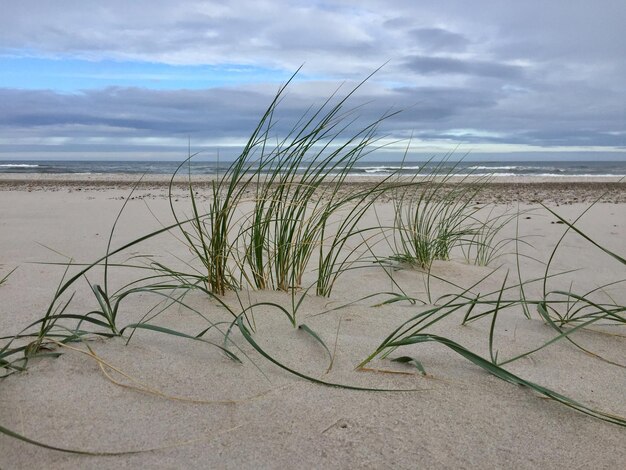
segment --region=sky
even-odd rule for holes
[[[381,123],[378,132],[385,149],[374,154],[377,160],[398,158],[410,142],[410,156],[417,158],[452,152],[471,155],[474,159],[544,159],[626,160],[626,0],[524,0],[439,0],[435,2],[401,0],[317,1],[287,1],[53,0],[0,0],[0,160],[50,159],[173,160],[185,157],[188,143],[207,158],[236,156],[282,84],[295,74],[276,112],[275,138],[283,137],[311,107],[321,106],[335,91],[342,97],[376,71],[347,101],[357,130],[391,111],[399,113]]]

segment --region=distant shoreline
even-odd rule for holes
[[[481,203],[527,203],[548,202],[560,204],[583,203],[591,203],[602,197],[602,202],[626,203],[626,180],[618,177],[533,177],[518,176],[493,178],[485,187],[479,197]],[[39,191],[43,192],[80,191],[84,192],[114,190],[129,192],[135,185],[140,192],[151,191],[157,193],[159,197],[166,197],[171,175],[147,175],[138,183],[140,176],[133,174],[84,175],[70,174],[0,174],[0,191]],[[376,184],[384,179],[379,176],[349,176],[342,187],[346,192]],[[185,197],[189,178],[185,174],[175,177],[174,189],[177,196]],[[209,175],[192,175],[192,182],[197,190],[205,189],[216,177]],[[462,178],[454,177],[449,180],[453,183],[459,182]]]

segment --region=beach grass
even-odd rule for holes
[[[5,274],[0,277],[0,286],[2,286],[8,280],[11,275],[17,268],[14,268],[14,269]]]
[[[178,224],[188,248],[202,264],[205,273],[204,283],[212,293],[220,295],[245,286],[257,289],[272,289],[286,291],[303,288],[303,276],[309,267],[313,254],[318,253],[316,293],[323,296],[330,295],[335,281],[355,259],[356,248],[344,254],[343,249],[352,241],[377,227],[362,228],[358,226],[366,211],[378,197],[393,188],[388,184],[392,175],[372,187],[348,194],[340,191],[351,170],[363,157],[380,148],[377,130],[380,124],[397,113],[388,112],[362,128],[353,129],[355,109],[346,107],[347,102],[365,80],[341,97],[333,95],[319,107],[301,116],[283,139],[273,143],[270,132],[274,125],[273,117],[286,86],[281,88],[253,132],[243,151],[222,175],[212,182],[207,205],[201,208],[189,173],[190,223]],[[173,175],[170,185],[170,207],[176,222],[182,222],[171,195],[174,178],[183,165],[192,165],[192,155]]]
[[[454,247],[462,245],[469,246],[474,245],[479,255],[477,259],[488,260],[488,246],[494,250],[498,248],[485,242],[493,239],[503,224],[497,225],[492,221],[488,221],[478,226],[474,216],[479,209],[473,206],[476,198],[488,178],[465,176],[453,184],[449,184],[455,175],[455,165],[445,172],[441,171],[448,162],[448,158],[443,158],[429,174],[414,176],[419,184],[402,188],[394,199],[395,209],[394,232],[394,254],[391,258],[429,270],[434,260],[448,260]]]
[[[491,266],[502,257],[516,252],[512,247],[517,242],[519,252],[519,245],[530,246],[528,241],[518,236],[512,237],[501,237],[500,235],[507,226],[515,222],[528,212],[512,211],[507,210],[497,214],[495,205],[491,207],[481,208],[473,211],[471,217],[473,221],[467,235],[459,244],[465,258],[468,263],[480,266]]]
[[[145,330],[212,345],[233,361],[242,362],[242,344],[248,345],[264,359],[298,377],[323,385],[363,391],[401,391],[393,388],[367,387],[323,380],[300,371],[267,351],[255,338],[254,308],[263,306],[276,311],[319,343],[332,359],[331,348],[311,327],[298,323],[297,313],[312,292],[325,297],[332,296],[334,285],[367,253],[370,266],[385,272],[385,256],[378,255],[371,237],[383,237],[393,248],[392,260],[405,262],[430,272],[434,260],[448,260],[457,246],[473,264],[486,265],[496,260],[505,247],[515,243],[519,253],[520,239],[499,237],[503,228],[518,219],[519,213],[499,215],[474,205],[485,180],[477,178],[451,182],[452,174],[434,173],[400,183],[393,176],[365,189],[345,194],[340,191],[352,166],[378,145],[378,125],[393,114],[386,114],[362,129],[350,129],[351,110],[342,108],[358,87],[332,105],[330,100],[298,121],[284,139],[271,146],[273,123],[286,85],[282,87],[261,118],[239,157],[211,185],[205,207],[196,197],[196,190],[189,176],[188,191],[191,208],[183,215],[173,196],[174,173],[170,182],[169,199],[174,222],[112,249],[113,234],[130,196],[124,203],[110,231],[106,252],[92,263],[80,265],[70,260],[44,315],[18,333],[1,338],[0,365],[4,377],[24,371],[31,360],[62,355],[62,346],[74,343],[88,344],[91,338],[123,337],[129,342],[136,331]],[[508,371],[504,366],[564,340],[581,349],[575,341],[576,333],[598,323],[626,324],[626,306],[597,298],[598,293],[623,279],[579,293],[550,288],[550,281],[561,274],[550,271],[552,261],[564,237],[557,241],[542,278],[511,281],[509,274],[494,270],[469,287],[429,299],[410,319],[392,327],[377,347],[357,367],[363,370],[374,358],[385,358],[398,349],[432,342],[449,349],[495,377],[530,390],[590,416],[624,427],[626,419],[596,409]],[[555,334],[540,346],[511,357],[501,357],[495,347],[498,317],[507,311],[537,315]],[[185,271],[160,262],[114,264],[115,255],[126,253],[148,240],[175,231],[193,257]],[[433,327],[454,316],[460,324],[489,320],[488,357],[481,356],[448,337],[432,333]],[[160,315],[173,305],[203,320],[207,326],[193,335],[159,324]],[[361,224],[382,194],[390,196],[395,213],[393,227]],[[565,232],[574,233],[620,266],[626,265],[625,257],[608,249],[552,209],[544,208],[563,223]],[[139,321],[125,323],[119,308],[127,299],[138,294],[156,299]],[[73,295],[87,278],[95,308],[86,312],[72,310]],[[137,278],[114,291],[109,280],[113,268],[133,269]],[[285,291],[272,302],[245,302],[242,297],[251,289]],[[407,302],[411,308],[422,302],[407,295],[380,292],[386,303]],[[206,295],[207,309],[194,308],[185,299],[190,292]],[[482,283],[496,274],[503,279],[499,288],[480,294]],[[2,434],[54,449],[2,427]],[[540,297],[526,295],[524,290],[540,283],[543,293]],[[211,311],[215,305],[228,314],[229,321],[214,318]],[[411,355],[399,359],[424,368],[414,349]],[[229,291],[237,296],[235,304],[224,297]],[[90,282],[97,269],[102,278],[98,283]],[[304,280],[308,274],[313,282],[306,287]],[[220,341],[209,339],[207,333],[216,334]],[[347,305],[355,299],[340,299]]]

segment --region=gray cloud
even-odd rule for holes
[[[440,52],[444,51],[451,52],[461,52],[466,49],[470,42],[465,36],[442,28],[418,28],[409,32],[416,40],[418,46],[424,50],[432,52]]]
[[[175,91],[159,91],[134,88],[111,88],[92,90],[74,94],[62,94],[49,91],[36,91],[0,89],[0,130],[32,128],[46,135],[46,128],[56,128],[55,135],[74,136],[78,134],[111,137],[124,134],[130,131],[139,136],[176,136],[197,133],[218,137],[224,135],[241,135],[243,130],[251,130],[270,97],[259,92],[240,89],[215,89],[196,91],[189,90]],[[72,126],[80,126],[81,131]]]
[[[443,57],[429,56],[413,56],[408,58],[405,64],[407,68],[419,74],[430,75],[460,74],[500,78],[506,79],[517,78],[523,76],[523,68],[518,66],[513,66],[499,63],[476,60],[467,60]]]
[[[21,142],[23,151],[40,151],[47,137],[62,138],[62,143],[47,143],[56,150],[81,148],[88,144],[93,148],[108,151],[136,145],[138,152],[151,139],[158,139],[152,148],[156,151],[170,150],[173,144],[184,146],[188,136],[195,142],[243,141],[250,134],[273,97],[274,87],[249,87],[169,91],[114,87],[71,94],[42,91],[0,89],[0,136],[11,136],[11,141],[0,145],[0,151],[8,152]],[[545,146],[562,145],[620,145],[620,135],[607,132],[608,120],[603,112],[594,116],[560,115],[561,111],[538,105],[522,113],[514,103],[507,105],[501,92],[490,88],[469,90],[462,87],[408,87],[384,88],[371,83],[347,103],[346,110],[357,108],[353,129],[364,126],[385,114],[397,110],[402,112],[381,124],[379,134],[401,139],[411,134],[419,138],[471,144],[480,142],[525,144]],[[321,105],[335,83],[301,82],[289,89],[275,116],[276,122],[273,131],[277,136],[286,134],[311,105]],[[477,137],[472,135],[472,130],[489,131]],[[451,132],[451,130],[470,129],[464,132]]]
[[[575,62],[613,60],[624,62],[623,20],[626,16],[626,4],[619,0],[606,0],[596,6],[567,0],[511,2],[487,0],[472,2],[471,9],[465,0],[445,0],[429,4],[405,0],[393,1],[393,8],[381,0],[346,1],[333,6],[328,3],[281,1],[264,2],[241,0],[236,2],[149,0],[109,0],[105,2],[90,0],[23,0],[19,2],[4,2],[0,23],[0,52],[24,49],[41,54],[66,54],[95,58],[128,58],[183,63],[221,63],[230,61],[246,63],[279,64],[292,69],[305,62],[317,71],[346,73],[346,64],[335,60],[342,57],[369,69],[385,60],[415,54],[415,47],[422,47],[422,53],[439,52],[462,52],[506,59],[548,60],[566,58]],[[317,56],[324,53],[333,54],[325,59]]]
[[[359,111],[363,119],[374,119],[390,107],[406,109],[380,129],[394,136],[418,135],[423,138],[460,142],[510,143],[543,146],[624,146],[626,91],[622,82],[626,72],[626,41],[622,40],[626,1],[604,0],[599,6],[566,0],[513,2],[486,0],[469,4],[464,0],[444,0],[432,3],[398,0],[391,6],[381,0],[346,1],[335,4],[309,2],[244,0],[236,2],[145,0],[132,1],[26,0],[4,3],[0,21],[0,55],[141,61],[175,64],[243,64],[292,71],[305,62],[304,72],[317,80],[295,83],[282,107],[279,129],[285,129],[312,103],[320,103],[343,78],[352,84],[386,61],[390,62],[356,95],[354,104],[372,102]],[[98,145],[114,149],[113,139],[152,138],[244,139],[277,89],[275,83],[196,90],[161,91],[138,88],[111,87],[68,94],[45,90],[0,89],[0,150],[38,148],[47,139],[59,138],[60,146]]]

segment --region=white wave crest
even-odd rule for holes
[[[35,168],[40,166],[36,164],[35,164],[0,164],[0,167],[9,168]]]
[[[399,170],[418,170],[422,167],[418,166],[378,166],[374,167],[361,167],[366,173],[383,172],[389,172]]]
[[[468,169],[473,170],[510,170],[527,169],[534,168],[534,167],[512,166],[483,166],[477,165],[479,166],[472,166],[468,167]]]

